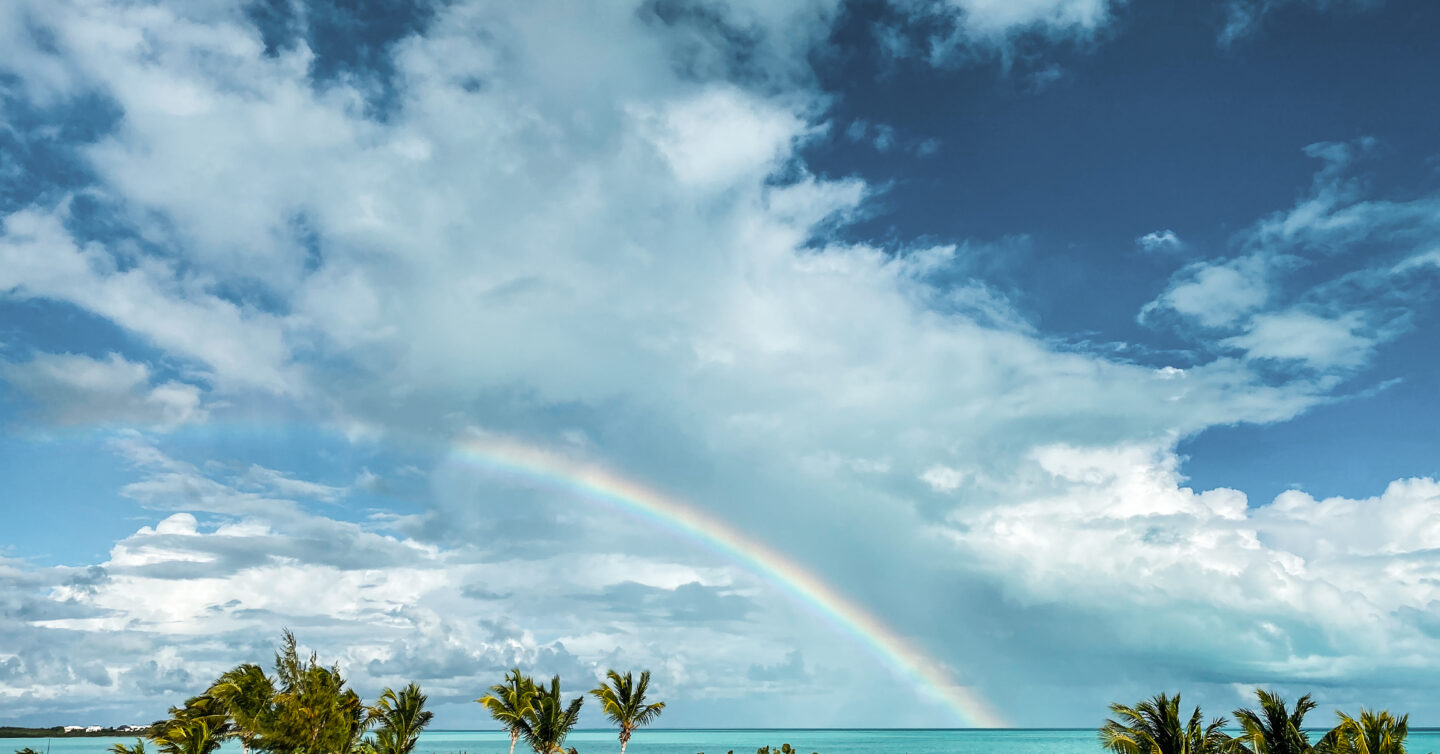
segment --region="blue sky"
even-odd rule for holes
[[[149,721],[232,663],[264,657],[284,626],[343,667],[363,693],[414,679],[429,689],[444,727],[488,726],[473,699],[512,664],[586,685],[607,667],[651,668],[673,726],[955,725],[966,721],[741,562],[576,496],[462,462],[449,449],[458,437],[502,437],[659,488],[795,559],[929,654],[948,675],[1018,725],[1096,725],[1110,702],[1177,688],[1218,714],[1243,703],[1254,684],[1316,695],[1324,707],[1389,706],[1435,724],[1436,546],[1440,544],[1434,294],[1440,274],[1440,105],[1432,95],[1440,8],[1421,2],[1014,0],[617,2],[584,8],[536,2],[384,2],[362,15],[335,1],[11,2],[0,14],[0,462],[8,534],[0,544],[0,718],[29,723]],[[909,701],[898,716],[868,703],[875,693]]]

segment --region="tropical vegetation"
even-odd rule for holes
[[[1331,732],[1335,735],[1334,750],[1337,754],[1405,754],[1405,740],[1409,733],[1408,715],[1393,716],[1389,711],[1375,712],[1363,709],[1358,719],[1339,712],[1340,724]]]
[[[515,744],[522,737],[536,754],[565,754],[564,741],[578,721],[584,698],[576,697],[567,701],[562,696],[559,676],[553,677],[548,688],[536,682],[516,667],[507,672],[503,682],[490,687],[488,694],[476,700],[509,734],[511,739],[510,754],[514,754]],[[647,702],[650,679],[649,671],[641,671],[638,681],[632,672],[620,673],[611,669],[602,684],[589,692],[600,703],[603,714],[619,729],[620,752],[624,753],[635,730],[651,723],[658,718],[665,706],[664,702]]]
[[[1163,693],[1131,706],[1112,704],[1110,709],[1115,718],[1107,720],[1100,730],[1101,745],[1118,754],[1221,754],[1227,750],[1231,738],[1221,730],[1227,721],[1222,717],[1213,719],[1208,725],[1204,723],[1200,707],[1196,707],[1188,720],[1182,717],[1179,694],[1170,697]]]
[[[374,739],[361,745],[360,750],[365,754],[407,754],[415,748],[422,730],[432,721],[434,713],[424,709],[427,699],[417,684],[412,683],[397,693],[392,689],[386,689],[375,706],[370,709],[368,720],[376,727]]]
[[[375,703],[368,706],[348,684],[337,665],[323,665],[314,652],[302,655],[295,635],[286,629],[274,658],[273,675],[256,663],[242,663],[220,674],[203,692],[170,709],[167,717],[150,725],[144,740],[110,745],[109,754],[214,754],[228,742],[236,742],[245,754],[412,754],[423,731],[433,721],[434,713],[426,708],[428,699],[418,684],[384,689]],[[584,695],[565,699],[558,674],[546,686],[514,667],[477,702],[511,735],[510,754],[522,737],[535,754],[578,754],[574,748],[565,749],[565,741],[578,722]],[[624,754],[635,730],[654,722],[665,707],[664,702],[647,700],[651,674],[609,671],[600,685],[591,690],[605,716],[619,729],[620,753]],[[773,750],[777,754],[798,754],[787,745]],[[1365,754],[1392,754],[1387,750],[1365,750]],[[32,749],[22,749],[16,754],[39,754]],[[757,754],[772,754],[768,746]]]
[[[507,672],[503,683],[492,686],[489,694],[477,700],[508,733],[510,737],[510,754],[514,754],[515,745],[523,730],[522,722],[532,711],[530,706],[536,691],[533,680],[521,673],[517,667]]]
[[[213,754],[233,732],[233,725],[219,703],[210,697],[202,695],[188,699],[182,707],[171,707],[169,718],[156,723],[152,728],[149,735],[150,740],[156,744],[160,754]]]
[[[228,740],[238,741],[246,754],[410,754],[417,744],[420,733],[434,717],[425,707],[428,698],[414,682],[399,691],[386,688],[375,705],[367,707],[357,692],[349,688],[338,666],[321,664],[314,653],[302,657],[295,636],[286,630],[274,660],[274,677],[255,664],[243,664],[221,674],[201,695],[188,699],[183,706],[172,708],[168,718],[152,724],[146,738],[163,754],[212,754]],[[116,754],[146,754],[141,741],[135,749],[118,744],[110,750]]]
[[[621,754],[625,754],[628,743],[635,729],[651,724],[662,712],[665,706],[664,702],[646,703],[646,695],[650,679],[650,671],[643,671],[637,683],[629,671],[623,676],[611,669],[607,674],[607,682],[589,692],[600,702],[604,715],[619,728],[618,736],[621,746]]]
[[[1113,716],[1098,729],[1101,745],[1117,754],[1406,754],[1405,741],[1408,734],[1408,716],[1362,709],[1357,719],[1339,711],[1337,724],[1312,744],[1310,732],[1304,725],[1306,715],[1318,706],[1308,694],[1297,699],[1292,707],[1277,693],[1263,689],[1256,689],[1257,707],[1235,709],[1233,713],[1239,732],[1234,737],[1225,732],[1226,718],[1216,717],[1206,724],[1198,705],[1188,718],[1182,715],[1179,693],[1172,697],[1163,693],[1133,705],[1113,704],[1110,709]]]
[[[537,684],[527,713],[520,721],[521,735],[531,747],[536,754],[565,754],[564,741],[578,721],[584,697],[576,697],[567,702],[562,698],[560,678],[557,674],[552,679],[549,689]]]

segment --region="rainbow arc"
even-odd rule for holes
[[[624,511],[686,537],[741,564],[759,576],[776,585],[853,638],[890,667],[947,706],[964,725],[975,727],[1005,727],[1005,722],[983,698],[951,677],[945,665],[793,559],[712,515],[597,464],[584,462],[505,438],[486,436],[468,436],[453,443],[452,454],[468,463],[501,474],[516,476]]]

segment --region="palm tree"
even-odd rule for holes
[[[536,754],[561,754],[565,751],[563,744],[566,737],[576,724],[583,701],[583,696],[574,698],[566,705],[561,696],[560,678],[557,674],[552,679],[551,688],[537,687],[532,698],[530,708],[520,721],[521,733]]]
[[[506,673],[505,683],[495,685],[490,688],[490,694],[475,700],[486,708],[494,719],[501,723],[510,734],[510,754],[514,754],[515,745],[522,732],[522,724],[525,718],[529,714],[536,691],[533,680],[522,674],[517,667]]]
[[[427,699],[417,684],[412,683],[398,693],[389,687],[383,692],[377,704],[369,710],[369,720],[377,725],[374,742],[368,748],[379,754],[409,754],[417,744],[420,732],[432,721],[435,713],[423,709]]]
[[[1404,743],[1408,733],[1408,714],[1396,717],[1387,711],[1373,712],[1362,708],[1359,720],[1342,713],[1337,713],[1341,722],[1316,746],[1317,750],[1323,749],[1334,754],[1407,754]]]
[[[229,715],[234,725],[231,735],[240,741],[244,752],[248,754],[261,732],[269,722],[277,692],[274,683],[257,664],[247,663],[238,666],[220,676],[205,694],[216,699]]]
[[[184,706],[170,709],[171,718],[155,723],[148,735],[151,741],[157,744],[160,754],[211,754],[219,748],[231,732],[232,728],[228,715],[220,704],[212,698],[204,695],[187,700]]]
[[[1148,700],[1143,700],[1132,707],[1113,703],[1109,709],[1116,719],[1108,719],[1099,731],[1101,745],[1117,754],[1219,754],[1226,751],[1230,740],[1221,730],[1226,722],[1223,717],[1212,720],[1208,725],[1204,725],[1200,707],[1196,707],[1188,722],[1182,720],[1180,710],[1180,694],[1170,697],[1162,693]]]
[[[146,754],[144,741],[140,739],[136,739],[136,743],[132,746],[121,743],[114,744],[108,749],[109,754]]]
[[[1233,712],[1244,733],[1236,740],[1252,754],[1308,754],[1315,750],[1302,726],[1305,715],[1317,706],[1308,694],[1301,697],[1296,701],[1293,712],[1288,710],[1285,702],[1278,694],[1262,689],[1257,689],[1256,694],[1260,704],[1260,710],[1238,709]]]
[[[621,744],[621,754],[625,754],[628,743],[635,729],[652,723],[663,712],[664,702],[645,704],[645,697],[650,678],[649,670],[642,672],[638,683],[634,682],[632,673],[627,672],[623,677],[614,670],[610,670],[606,673],[609,685],[603,684],[589,692],[599,700],[606,718],[619,727],[619,740]]]

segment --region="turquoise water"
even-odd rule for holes
[[[1093,729],[1067,730],[645,730],[635,734],[626,754],[723,754],[732,750],[738,754],[748,754],[761,746],[788,743],[807,754],[942,754],[954,752],[968,754],[1102,754]],[[509,737],[499,732],[437,731],[424,734],[415,754],[508,754]],[[612,730],[586,730],[574,732],[566,742],[584,754],[618,754],[618,744]],[[104,754],[112,743],[134,741],[130,739],[55,739],[49,743],[50,754]],[[1420,730],[1411,732],[1407,748],[1412,753],[1440,752],[1440,730]],[[27,745],[45,753],[45,739],[0,739],[0,754],[8,754]],[[239,754],[237,745],[224,747],[225,754]],[[523,741],[516,754],[523,754]]]

